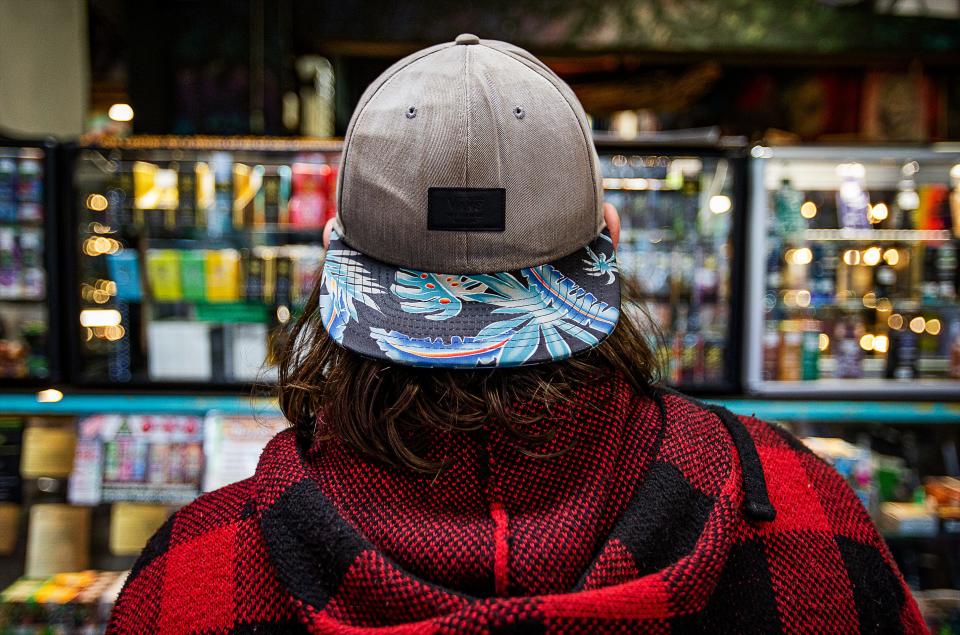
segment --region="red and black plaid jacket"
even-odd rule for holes
[[[109,627],[109,633],[364,632],[377,628],[393,633],[456,633],[811,632],[926,632],[918,609],[880,536],[859,501],[837,473],[779,428],[659,390],[652,397],[637,395],[623,382],[585,387],[572,404],[554,410],[545,423],[558,431],[555,438],[535,450],[544,454],[567,449],[555,458],[531,458],[517,442],[495,427],[472,437],[439,435],[431,441],[432,456],[449,458],[451,466],[434,479],[367,463],[334,441],[319,441],[306,450],[298,449],[292,430],[281,433],[265,449],[254,477],[206,495],[178,512],[150,541],[118,600]]]

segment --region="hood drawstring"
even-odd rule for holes
[[[659,387],[652,394],[662,412],[666,412],[661,393],[667,393],[686,400],[715,414],[721,421],[732,438],[741,466],[744,493],[743,514],[754,521],[770,522],[776,518],[776,511],[769,499],[765,476],[757,449],[749,433],[737,415],[722,406],[707,404],[671,389]]]
[[[752,519],[759,521],[773,521],[776,516],[776,511],[769,499],[764,473],[757,449],[748,431],[739,418],[727,409],[721,406],[708,406],[708,409],[719,417],[730,434],[732,438],[740,460],[743,477],[744,496],[743,509],[745,515]]]

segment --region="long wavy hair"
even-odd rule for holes
[[[363,357],[347,350],[333,341],[323,326],[318,308],[321,283],[317,284],[282,348],[278,365],[278,396],[281,410],[295,428],[299,443],[308,448],[318,434],[334,436],[370,460],[432,474],[444,468],[442,463],[426,458],[425,444],[430,432],[469,433],[491,422],[504,427],[519,443],[526,454],[543,457],[535,448],[553,438],[553,431],[537,426],[544,416],[531,417],[518,413],[515,405],[539,403],[545,406],[534,411],[549,412],[551,407],[572,397],[577,386],[619,375],[639,392],[647,393],[658,379],[657,362],[648,342],[651,326],[641,328],[640,321],[650,323],[639,307],[635,288],[628,278],[620,277],[624,309],[615,330],[599,346],[567,360],[520,368],[459,370],[413,368]],[[324,426],[317,427],[321,416]]]

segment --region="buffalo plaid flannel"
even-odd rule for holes
[[[279,434],[265,449],[254,477],[207,494],[178,512],[152,538],[132,572],[112,614],[108,633],[353,633],[375,628],[394,633],[457,633],[810,632],[926,632],[918,608],[867,513],[839,475],[780,428],[660,390],[638,396],[624,382],[591,385],[538,424],[556,433],[545,442],[528,448],[494,425],[471,436],[437,433],[428,445],[433,458],[447,458],[450,466],[434,478],[368,463],[335,440],[318,437],[309,448],[299,448],[292,429]],[[525,414],[536,414],[535,406],[520,406]]]

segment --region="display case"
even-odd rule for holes
[[[839,396],[960,398],[960,314],[957,251],[960,234],[960,148],[944,147],[757,147],[752,148],[751,182],[750,261],[748,272],[748,317],[745,323],[747,387],[756,393]]]
[[[646,315],[641,318],[653,323],[651,334],[666,382],[688,391],[719,393],[737,390],[740,373],[739,321],[740,265],[739,259],[745,207],[745,149],[730,143],[671,145],[597,140],[606,200],[619,208],[622,230],[617,256],[621,274],[632,279],[640,297],[624,297],[624,307],[642,307]]]
[[[72,177],[73,232],[69,252],[75,263],[70,326],[73,380],[79,385],[188,386],[192,389],[229,388],[274,380],[270,362],[282,346],[285,334],[312,291],[322,257],[322,226],[335,212],[335,187],[340,146],[338,142],[233,138],[135,138],[73,147],[66,153]]]
[[[41,385],[57,379],[59,371],[59,346],[57,326],[57,276],[51,274],[56,268],[56,221],[54,173],[56,147],[52,141],[33,141],[7,140],[0,137],[0,383],[5,386]]]

